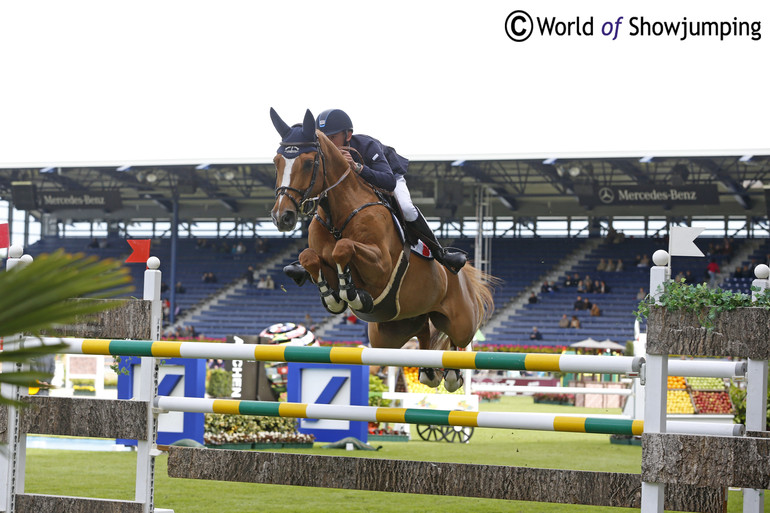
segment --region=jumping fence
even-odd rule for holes
[[[727,344],[715,337],[700,337],[696,343],[656,328],[658,319],[650,317],[647,358],[425,351],[232,345],[160,341],[160,262],[152,256],[145,272],[144,299],[129,301],[113,319],[128,316],[147,319],[143,336],[115,329],[107,315],[100,323],[72,327],[65,332],[66,353],[141,356],[141,392],[133,400],[118,400],[24,397],[20,388],[3,385],[3,395],[30,402],[35,407],[0,409],[0,434],[7,447],[0,462],[0,478],[6,489],[0,511],[51,511],[59,509],[116,512],[163,511],[154,507],[154,458],[160,453],[156,445],[158,415],[166,411],[195,411],[279,416],[602,433],[643,434],[642,474],[630,474],[410,461],[169,447],[168,474],[172,477],[516,500],[641,508],[644,513],[668,510],[713,512],[725,510],[727,486],[745,487],[744,512],[761,512],[770,477],[770,440],[764,430],[770,336],[750,338],[752,351],[743,350],[748,344]],[[236,358],[245,360],[315,362],[492,369],[614,373],[636,375],[645,382],[645,422],[616,418],[534,414],[470,412],[264,402],[158,397],[158,358],[173,357],[189,358]],[[135,501],[128,501],[24,494],[25,433],[138,439]],[[690,427],[666,421],[666,383],[669,354],[728,356],[747,358],[748,403],[746,427],[698,424]],[[655,291],[668,276],[659,257],[651,273],[651,291]],[[44,344],[55,339],[20,338],[5,341],[6,346]],[[729,362],[716,373],[740,372],[741,366]],[[768,289],[767,274],[754,284]],[[17,366],[5,366],[3,372],[17,371]]]

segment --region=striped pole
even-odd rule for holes
[[[210,358],[286,362],[374,365],[387,366],[501,370],[585,373],[625,374],[638,372],[644,360],[639,357],[536,354],[489,352],[421,350],[292,346],[284,345],[233,344],[195,342],[88,339],[45,337],[41,339],[28,336],[23,347],[64,342],[67,346],[62,353],[125,356],[151,356],[159,358]]]
[[[161,410],[297,418],[437,425],[452,426],[515,429],[604,434],[641,435],[643,431],[643,421],[608,415],[599,417],[542,413],[478,412],[464,411],[320,404],[193,398],[160,396],[155,399],[155,406]],[[671,422],[669,432],[693,433],[694,427],[698,433],[726,436],[740,436],[744,426],[734,424]]]

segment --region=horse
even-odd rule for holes
[[[271,107],[270,116],[282,140],[274,161],[276,172],[276,200],[270,215],[278,230],[284,232],[294,230],[300,215],[312,216],[308,231],[308,247],[299,254],[299,262],[319,290],[323,304],[330,313],[339,314],[350,308],[356,316],[368,322],[369,343],[376,348],[400,348],[413,337],[417,337],[420,349],[460,349],[469,345],[477,331],[493,312],[492,277],[467,263],[456,275],[435,261],[421,256],[411,257],[408,237],[403,237],[395,220],[396,210],[382,193],[353,171],[337,147],[316,127],[312,113],[308,109],[302,123],[289,127]],[[445,369],[443,375],[446,389],[451,393],[462,386],[462,376],[458,369]],[[443,376],[431,368],[420,368],[420,382],[437,388]]]

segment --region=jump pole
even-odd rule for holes
[[[318,347],[248,344],[229,344],[202,342],[86,339],[81,338],[27,337],[22,347],[65,343],[62,353],[165,358],[211,358],[262,361],[370,365],[408,367],[423,367],[469,369],[588,373],[629,374],[638,373],[644,361],[642,357],[531,354],[515,353],[464,352],[429,350],[412,350],[360,348]]]
[[[608,415],[592,417],[541,413],[483,412],[340,405],[216,399],[158,396],[154,403],[159,410],[297,418],[399,423],[491,428],[625,435],[641,435],[643,431],[643,421]],[[671,432],[694,433],[693,428],[700,433],[722,436],[741,436],[744,426],[733,424],[700,423],[696,426],[686,422],[676,422]]]

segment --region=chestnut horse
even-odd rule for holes
[[[295,228],[299,215],[314,215],[309,227],[308,248],[301,252],[299,262],[319,289],[325,307],[333,314],[343,313],[349,308],[359,317],[368,321],[368,333],[371,347],[399,348],[416,335],[421,349],[465,348],[481,325],[491,314],[494,308],[490,278],[468,263],[455,275],[434,260],[410,256],[410,250],[394,220],[392,208],[382,195],[352,170],[340,151],[322,132],[316,130],[312,112],[307,111],[302,125],[288,126],[272,108],[270,118],[283,140],[274,161],[276,172],[276,201],[271,213],[273,222],[280,231],[286,232]],[[445,387],[451,392],[462,386],[462,375],[455,369],[445,369]],[[432,369],[421,369],[420,378],[423,383],[437,387],[442,377]]]

